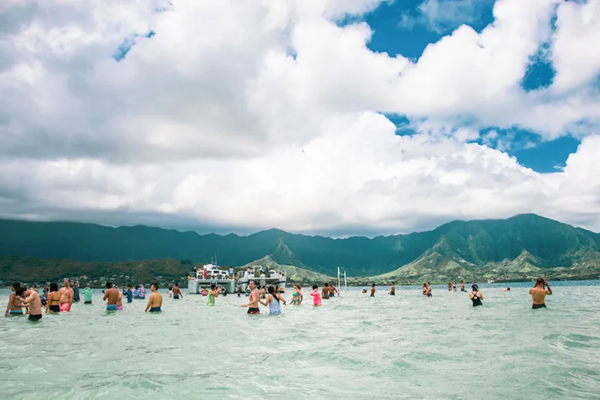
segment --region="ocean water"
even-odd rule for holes
[[[91,305],[75,304],[71,313],[45,315],[40,323],[31,323],[20,317],[0,318],[0,399],[110,399],[125,398],[154,399],[478,399],[600,399],[600,287],[596,281],[554,284],[555,294],[547,298],[548,309],[530,310],[529,284],[513,284],[511,292],[501,291],[506,284],[482,285],[485,306],[473,308],[466,294],[434,287],[432,299],[422,296],[418,287],[398,287],[396,297],[387,295],[388,287],[379,287],[374,299],[354,288],[316,308],[312,307],[309,290],[305,290],[305,305],[283,307],[283,315],[269,316],[265,307],[260,316],[249,316],[241,305],[247,298],[234,296],[218,297],[214,307],[206,306],[206,297],[195,295],[179,300],[164,299],[162,315],[144,314],[145,300],[126,305],[124,311],[106,314],[99,292]],[[5,290],[0,297],[3,307],[8,299]]]

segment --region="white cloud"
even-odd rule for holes
[[[551,33],[550,20],[560,0],[499,0],[494,8],[495,22],[479,34],[465,25],[428,48],[417,62],[368,50],[371,28],[363,23],[339,26],[334,23],[348,13],[358,14],[374,8],[377,0],[332,1],[175,1],[172,7],[162,2],[92,2],[49,0],[39,4],[43,12],[24,15],[23,22],[0,35],[0,215],[45,218],[86,218],[104,221],[141,222],[156,215],[179,222],[186,219],[205,225],[260,229],[274,226],[294,231],[355,233],[405,231],[426,227],[454,218],[506,217],[519,212],[536,212],[600,229],[593,186],[600,167],[590,155],[598,148],[599,103],[597,93],[582,81],[565,93],[551,88],[527,93],[519,86],[531,58],[547,40],[560,40]],[[551,139],[575,128],[584,140],[577,154],[571,157],[564,172],[540,176],[500,151],[468,142],[478,138],[480,127],[527,127]],[[395,126],[377,112],[407,114],[418,133],[411,137],[395,135]],[[138,33],[134,47],[120,63],[111,58],[122,41]],[[482,140],[493,140],[497,147],[509,146],[489,132]],[[585,196],[585,208],[576,207],[578,195]],[[580,14],[566,13],[558,18],[577,19]],[[2,54],[12,54],[2,64]]]

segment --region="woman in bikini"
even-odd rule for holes
[[[45,313],[51,312],[49,313],[60,313],[60,300],[61,296],[59,291],[58,284],[54,282],[50,284],[50,292],[48,296],[47,304]]]
[[[295,291],[293,294],[291,305],[300,305],[303,299],[302,293],[301,290],[301,286],[298,284],[294,284],[294,287]]]

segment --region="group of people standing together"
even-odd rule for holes
[[[258,289],[255,281],[249,281],[249,288],[250,290],[248,295],[249,299],[248,303],[241,305],[248,308],[248,314],[260,314],[259,304],[269,308],[269,314],[281,314],[281,303],[287,306],[287,302],[280,292],[281,288],[274,286],[269,286],[265,288]],[[331,283],[325,283],[322,291],[319,291],[318,285],[312,285],[312,291],[310,294],[313,300],[313,306],[318,307],[322,305],[322,300],[333,298],[338,291]],[[292,294],[291,305],[301,305],[304,299],[300,284],[294,284],[294,293]]]

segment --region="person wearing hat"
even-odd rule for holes
[[[472,301],[474,307],[484,305],[482,304],[483,296],[481,292],[480,292],[477,284],[473,284],[472,287],[472,292],[469,293],[469,297]]]

